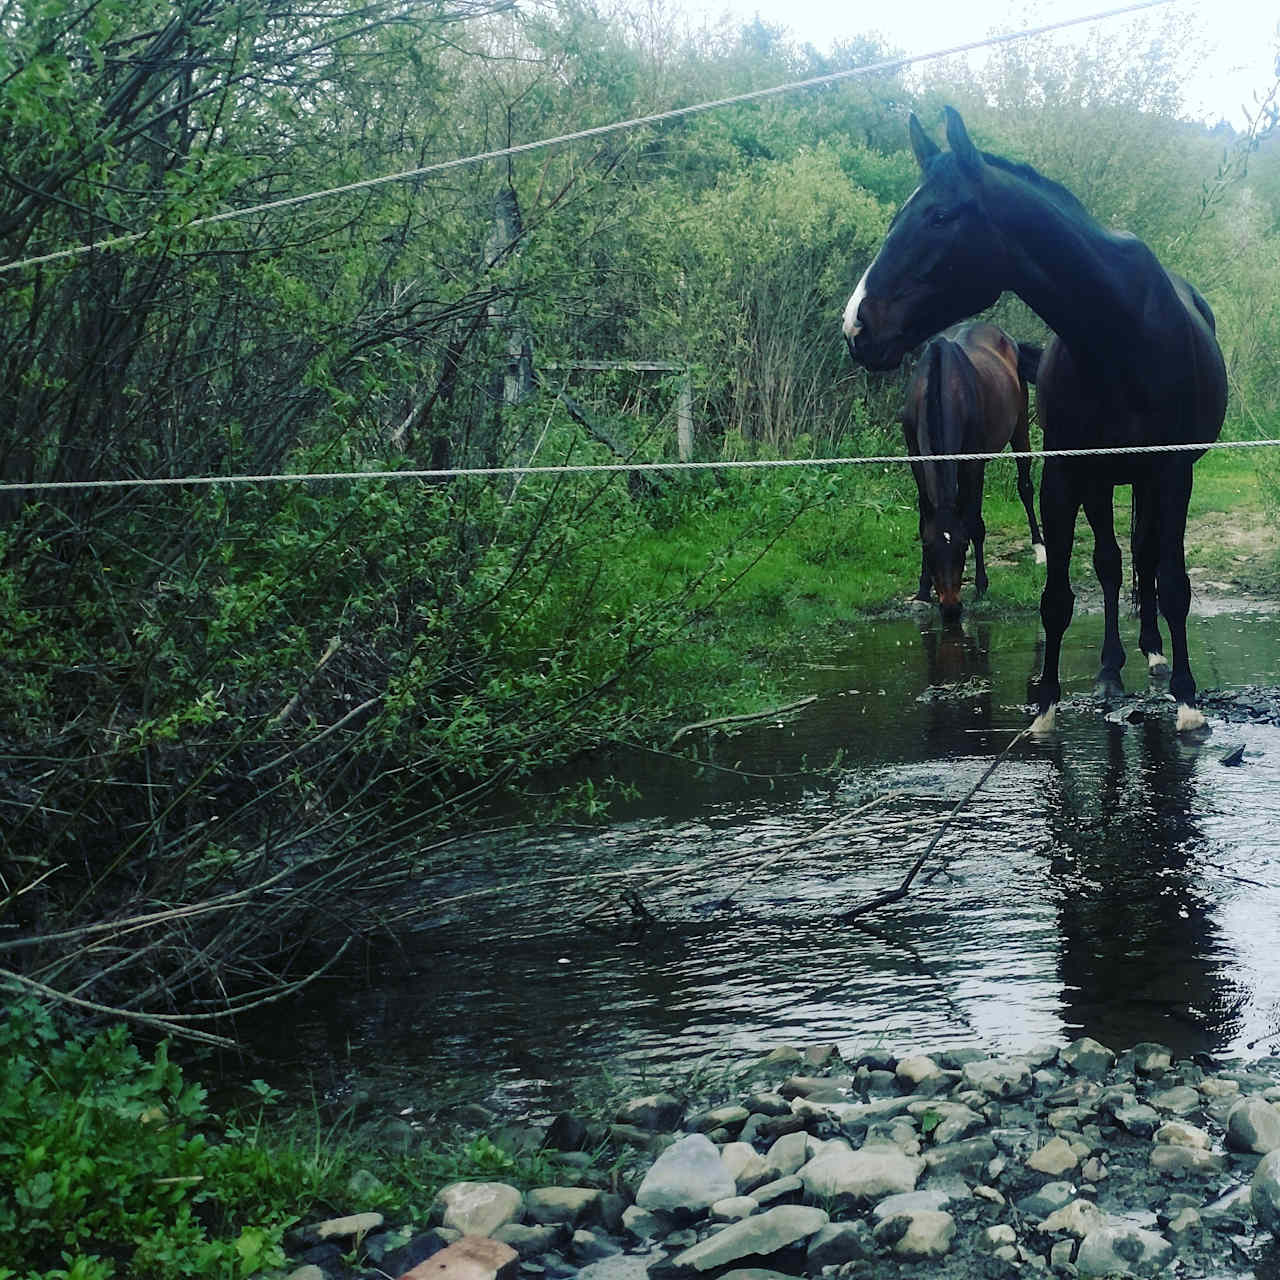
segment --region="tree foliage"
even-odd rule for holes
[[[6,265],[0,320],[0,482],[119,482],[0,495],[0,851],[0,980],[163,1015],[180,1005],[209,1018],[305,979],[339,936],[378,928],[382,899],[432,843],[548,764],[654,723],[702,694],[685,649],[736,577],[807,504],[831,499],[823,484],[779,486],[771,510],[727,476],[697,490],[672,480],[345,482],[131,488],[144,479],[674,457],[674,405],[691,388],[701,458],[882,450],[892,443],[901,382],[853,371],[837,334],[844,301],[916,178],[903,121],[954,100],[984,146],[1033,163],[1073,188],[1103,220],[1127,225],[1203,287],[1218,312],[1240,407],[1264,419],[1275,413],[1278,248],[1274,140],[1230,137],[1179,118],[1177,29],[1144,27],[1145,52],[1104,39],[1065,59],[1048,46],[1006,46],[979,74],[955,68],[918,86],[883,73],[391,182],[366,180],[876,61],[883,51],[865,39],[819,54],[760,24],[681,36],[653,8],[605,15],[584,1],[524,13],[499,0],[130,3],[26,0],[0,7],[0,259]],[[757,543],[691,567],[662,542],[666,530],[727,506],[747,512]],[[998,313],[1030,337],[1034,322],[1006,302]]]

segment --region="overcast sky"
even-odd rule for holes
[[[879,0],[874,5],[864,0],[685,0],[684,8],[713,17],[727,12],[750,21],[757,13],[767,24],[789,28],[797,37],[825,51],[834,41],[878,30],[888,44],[909,53],[923,53],[977,40],[996,30],[1010,30],[1118,8],[1125,0],[1058,0],[1051,4],[1015,4],[1007,0]],[[1169,8],[1190,17],[1212,51],[1187,88],[1188,107],[1194,114],[1242,125],[1241,103],[1252,103],[1254,91],[1265,89],[1272,82],[1280,7],[1278,0],[1172,0]],[[1102,24],[1102,30],[1122,31],[1130,18],[1115,18]],[[1147,11],[1159,16],[1163,8]]]

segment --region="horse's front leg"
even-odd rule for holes
[[[1103,491],[1096,491],[1084,500],[1085,513],[1094,534],[1093,564],[1103,594],[1104,610],[1104,636],[1100,668],[1094,687],[1094,694],[1107,702],[1124,697],[1121,673],[1125,660],[1125,654],[1119,633],[1119,598],[1122,576],[1121,552],[1114,532],[1114,490],[1107,486]]]
[[[1158,493],[1149,482],[1133,485],[1133,525],[1131,540],[1137,584],[1140,627],[1139,645],[1147,660],[1149,673],[1153,675],[1167,675],[1169,670],[1158,624],[1156,580],[1160,547]]]
[[[1159,546],[1157,580],[1158,604],[1168,627],[1172,650],[1172,670],[1170,690],[1178,705],[1176,728],[1179,733],[1206,728],[1206,719],[1196,704],[1196,687],[1189,663],[1186,623],[1190,602],[1190,581],[1186,572],[1184,543],[1187,512],[1192,486],[1192,464],[1182,457],[1163,463],[1155,478],[1159,494]]]
[[[1061,642],[1072,618],[1074,598],[1069,579],[1069,565],[1079,501],[1059,459],[1047,459],[1045,465],[1041,487],[1041,515],[1046,547],[1046,580],[1041,599],[1040,612],[1045,635],[1044,660],[1037,693],[1038,712],[1031,726],[1033,733],[1044,733],[1053,729],[1056,707],[1061,695],[1059,672]]]

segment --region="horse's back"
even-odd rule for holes
[[[964,351],[974,371],[975,391],[978,401],[978,437],[973,446],[980,451],[998,452],[1012,439],[1020,423],[1026,421],[1027,407],[1026,384],[1021,374],[1019,344],[1001,328],[986,321],[971,321],[956,327],[955,340]]]

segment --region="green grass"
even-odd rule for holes
[[[698,621],[685,637],[695,643],[665,651],[657,662],[674,684],[687,680],[689,699],[716,713],[766,705],[784,692],[775,677],[744,668],[744,655],[781,669],[790,650],[817,637],[839,635],[856,622],[901,608],[916,588],[920,559],[914,485],[906,468],[881,465],[827,470],[735,473],[718,484],[709,476],[686,494],[680,515],[670,526],[634,539],[628,548],[628,588],[640,599],[657,599],[714,570],[703,584]],[[966,575],[966,608],[978,617],[1038,610],[1045,569],[1035,563],[1024,511],[1016,491],[1014,466],[1002,460],[988,466],[984,506],[990,590],[983,602],[972,601],[972,555]],[[1229,551],[1210,535],[1203,544],[1195,543],[1196,521],[1236,513],[1255,521],[1267,511],[1267,489],[1254,454],[1235,451],[1211,453],[1198,463],[1190,515],[1189,563],[1213,569],[1229,564]],[[1072,578],[1080,595],[1096,590],[1091,532],[1081,513],[1073,547]],[[1129,501],[1127,488],[1116,492],[1116,530],[1128,572]]]

